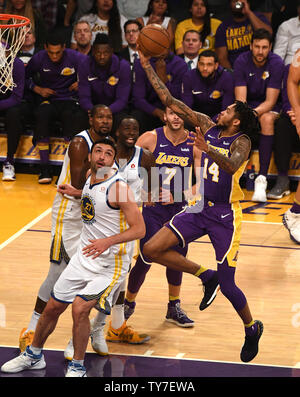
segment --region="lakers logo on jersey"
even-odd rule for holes
[[[89,223],[93,223],[95,215],[95,213],[94,200],[87,194],[83,196],[81,200],[81,214],[83,222]]]
[[[66,67],[61,71],[61,75],[65,76],[69,76],[75,73],[75,69],[73,68]]]
[[[213,99],[219,99],[222,95],[222,93],[220,91],[216,90],[215,90],[210,94],[210,98]]]

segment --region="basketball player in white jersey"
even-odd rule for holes
[[[19,339],[19,345],[21,352],[25,351],[26,346],[32,342],[37,322],[45,307],[50,297],[51,292],[55,283],[73,255],[76,251],[79,242],[82,225],[80,205],[80,200],[68,195],[63,195],[58,192],[55,197],[52,209],[52,226],[51,230],[52,240],[50,256],[50,266],[48,275],[39,290],[34,310],[27,328],[22,329]],[[72,140],[66,152],[58,184],[69,183],[77,189],[82,189],[86,180],[86,174],[89,167],[88,155],[94,141],[111,134],[113,119],[112,113],[108,107],[104,105],[97,105],[91,110],[90,121],[90,129],[83,131],[75,136]],[[95,329],[95,333],[92,342],[93,349],[99,354],[104,355],[108,355],[108,349],[103,335]],[[127,333],[131,333],[131,339],[139,339],[139,334],[135,332],[132,328],[128,328]]]
[[[155,159],[152,153],[146,149],[136,146],[135,144],[139,136],[139,125],[136,119],[131,116],[124,116],[120,123],[116,132],[117,140],[117,153],[115,161],[116,168],[118,168],[120,175],[129,185],[135,197],[136,203],[140,206],[142,202],[142,191],[143,185],[141,169],[145,170],[148,174],[146,180],[149,186],[144,186],[144,190],[150,192],[151,178],[151,168],[155,166]],[[124,280],[119,296],[113,308],[110,322],[106,337],[106,341],[113,342],[126,342],[132,344],[140,344],[147,341],[151,338],[145,334],[140,334],[127,326],[124,315],[124,302],[126,286],[126,280]],[[93,348],[98,354],[103,355],[103,338],[101,334],[105,325],[106,315],[102,312],[98,312],[96,316],[92,321],[92,344]],[[81,197],[82,190],[75,189],[68,184],[63,184],[58,186],[58,191],[65,194]],[[65,358],[71,360],[73,356],[73,343],[71,338],[65,350]],[[135,242],[130,242],[127,249],[129,257],[133,258]],[[102,341],[101,345],[93,343],[95,336]],[[94,334],[97,329],[98,335]]]
[[[113,167],[116,150],[114,141],[110,138],[103,138],[94,143],[89,156],[91,173],[86,182],[82,192],[81,207],[83,226],[78,248],[65,269],[55,284],[51,297],[38,322],[32,344],[26,347],[26,351],[16,358],[5,363],[1,368],[3,372],[14,373],[29,369],[41,369],[46,367],[42,349],[49,335],[54,331],[59,317],[66,309],[72,302],[74,352],[74,357],[67,370],[66,377],[82,377],[87,375],[84,365],[84,357],[90,334],[90,326],[89,315],[92,307],[109,314],[114,303],[113,299],[127,275],[131,260],[128,255],[126,246],[127,242],[142,238],[145,233],[145,225],[140,211],[130,188]]]

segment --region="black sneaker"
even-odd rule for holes
[[[217,274],[217,272],[215,272],[213,276],[205,283],[203,285],[204,296],[200,304],[199,308],[202,312],[205,309],[212,303],[216,296],[219,288],[219,282]]]
[[[194,326],[194,321],[189,318],[188,317],[185,312],[181,309],[180,305],[180,301],[179,301],[174,305],[170,305],[172,304],[168,303],[168,308],[166,316],[166,321],[171,322],[181,327],[185,327],[185,328]]]
[[[248,362],[254,359],[258,352],[258,346],[259,340],[263,332],[264,327],[262,322],[258,320],[255,320],[255,324],[256,322],[258,327],[256,334],[252,336],[246,335],[245,337],[245,341],[241,351],[240,357],[242,362]]]
[[[52,176],[48,168],[44,167],[41,167],[41,170],[38,181],[39,184],[50,184],[52,181]]]

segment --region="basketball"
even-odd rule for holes
[[[147,56],[155,57],[159,57],[168,51],[170,44],[170,39],[169,34],[166,29],[164,29],[161,25],[155,24],[149,24],[142,28],[138,38],[138,42],[140,50]]]

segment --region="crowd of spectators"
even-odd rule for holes
[[[15,180],[14,158],[21,135],[28,124],[32,126],[34,143],[40,150],[40,167],[39,183],[51,183],[52,177],[49,162],[49,143],[56,124],[67,145],[73,135],[89,127],[89,113],[94,104],[102,103],[110,107],[114,117],[114,128],[124,113],[133,115],[140,122],[140,134],[162,125],[164,108],[149,82],[139,61],[136,46],[138,35],[143,26],[152,23],[160,24],[168,30],[171,40],[170,51],[161,58],[151,58],[151,62],[158,75],[174,96],[180,99],[193,109],[206,114],[214,119],[236,99],[247,101],[257,112],[262,132],[254,142],[259,150],[260,168],[253,197],[254,201],[266,201],[267,197],[277,199],[287,193],[289,187],[288,168],[292,151],[299,150],[299,140],[295,128],[288,115],[290,108],[286,92],[286,79],[288,67],[295,52],[300,46],[300,0],[240,0],[122,0],[43,0],[0,0],[0,13],[26,15],[32,23],[27,32],[24,44],[14,63],[13,74],[15,85],[12,91],[0,95],[0,114],[3,118],[7,135],[7,157],[3,164],[3,180]],[[268,168],[272,151],[278,170],[278,178],[273,189],[266,194]]]

